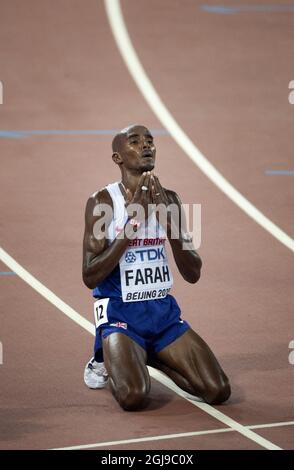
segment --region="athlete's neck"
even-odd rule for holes
[[[133,196],[133,194],[134,194],[138,184],[141,174],[129,175],[130,174],[126,175],[122,175],[121,181],[122,181],[124,189],[126,190],[129,189]]]

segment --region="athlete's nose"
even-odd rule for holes
[[[150,142],[149,144],[148,140],[143,140],[143,150],[150,148]]]

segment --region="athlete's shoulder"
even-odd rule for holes
[[[108,203],[112,204],[112,199],[106,187],[105,187],[96,191],[90,195],[88,199],[87,204],[93,205],[104,203]]]
[[[175,191],[170,189],[164,188],[164,189],[166,193],[170,203],[182,204],[181,203],[181,201],[178,195]]]
[[[103,204],[107,204],[113,207],[113,204],[112,199],[106,187],[96,191],[90,195],[87,201],[86,206],[86,218],[89,214],[93,215],[93,211],[96,206],[99,205]]]

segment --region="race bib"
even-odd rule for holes
[[[94,302],[94,316],[96,329],[103,324],[108,322],[107,309],[109,298],[103,298],[105,299],[100,299]]]
[[[139,245],[130,247],[123,256],[120,261],[121,288],[122,292],[122,298],[124,302],[130,302],[163,298],[167,295],[173,283],[172,274],[169,267],[165,248],[163,244],[147,246],[143,244],[147,241],[142,239],[142,244],[138,243]]]

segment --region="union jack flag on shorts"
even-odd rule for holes
[[[114,326],[120,328],[127,329],[127,323],[123,322],[118,322],[114,323],[111,323],[110,326]]]

